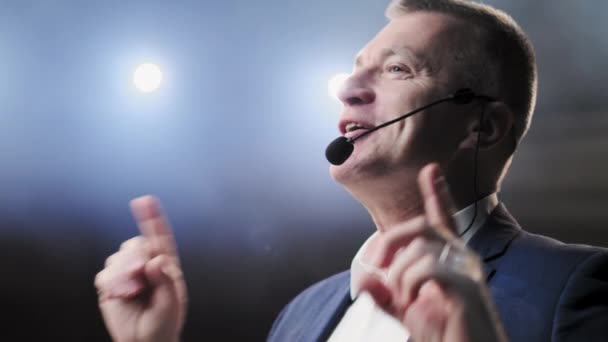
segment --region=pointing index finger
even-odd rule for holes
[[[134,199],[130,201],[130,207],[139,229],[142,235],[151,241],[153,248],[153,253],[157,255],[160,254],[168,254],[172,256],[177,256],[176,249],[176,245],[171,227],[161,207],[160,202],[157,198],[151,195],[146,195]]]
[[[420,188],[424,202],[425,212],[428,222],[431,226],[449,233],[452,235],[456,234],[456,227],[452,216],[455,212],[453,201],[449,192],[448,185],[437,163],[433,163],[424,167],[420,172],[418,179]]]

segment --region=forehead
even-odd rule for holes
[[[460,24],[460,20],[444,14],[431,12],[421,12],[423,11],[399,15],[393,18],[357,55],[356,64],[364,63],[366,59],[385,57],[388,54],[394,53],[415,59],[427,61],[440,59],[441,56],[454,36],[456,30],[453,30]]]

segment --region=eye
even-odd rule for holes
[[[396,73],[401,72],[405,72],[405,69],[402,67],[398,65],[392,65],[388,67],[388,71],[391,72]]]
[[[397,63],[393,62],[391,63],[387,63],[385,67],[384,72],[386,76],[392,79],[408,79],[412,76],[412,70],[407,66],[402,63]]]

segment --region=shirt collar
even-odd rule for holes
[[[491,212],[495,209],[498,204],[497,193],[493,193],[477,201],[477,213],[475,216],[475,203],[472,204],[460,210],[454,214],[454,219],[458,234],[461,235],[461,239],[467,244],[475,234],[483,225]],[[359,292],[361,278],[364,272],[371,272],[377,274],[384,274],[384,272],[370,265],[361,262],[361,258],[371,240],[379,233],[376,231],[365,241],[356,254],[351,264],[351,272],[350,291],[351,299],[355,299]],[[471,227],[467,230],[473,218],[476,217]]]

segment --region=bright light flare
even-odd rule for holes
[[[329,96],[335,99],[338,99],[338,94],[347,79],[350,75],[347,73],[339,73],[331,78],[328,82],[328,92]]]
[[[146,93],[155,91],[160,87],[162,80],[162,73],[160,69],[157,65],[149,63],[138,65],[135,71],[133,77],[133,81],[137,89],[141,91]]]

